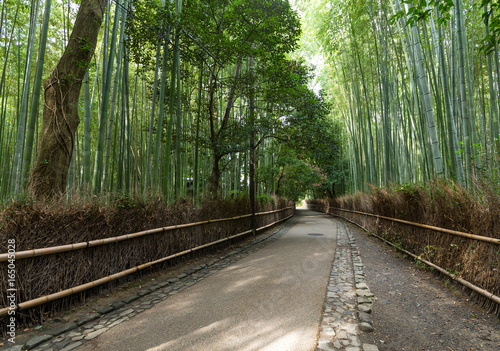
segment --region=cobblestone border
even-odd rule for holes
[[[139,291],[135,294],[115,302],[83,318],[67,324],[59,329],[48,331],[43,335],[35,336],[25,344],[11,347],[6,351],[32,350],[37,351],[70,351],[80,346],[86,341],[91,340],[113,327],[152,307],[172,295],[176,294],[203,279],[217,272],[282,237],[294,224],[296,217],[292,217],[277,229],[270,233],[258,235],[248,243],[241,244],[234,250],[216,259],[211,259],[198,266],[179,275],[175,278],[157,281],[152,285]]]
[[[365,282],[362,261],[354,238],[346,224],[336,219],[337,225],[337,244],[325,301],[325,305],[318,342],[317,350],[326,351],[334,350],[359,351],[378,351],[378,346],[371,344],[362,344],[358,336],[360,332],[373,332],[373,328],[370,314],[374,297]]]

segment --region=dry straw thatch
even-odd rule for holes
[[[106,206],[97,202],[47,205],[25,201],[14,203],[0,213],[0,253],[7,253],[7,239],[15,239],[16,251],[20,251],[88,241],[172,225],[238,216],[250,213],[250,207],[247,197],[222,200],[209,199],[196,208],[190,201],[180,201],[172,205],[167,205],[161,200],[144,200],[118,196]],[[18,303],[53,293],[95,280],[180,251],[220,239],[250,229],[251,221],[249,217],[238,220],[212,223],[196,227],[154,234],[113,244],[38,257],[16,260],[16,283]],[[121,280],[28,310],[17,312],[16,317],[19,325],[26,326],[40,323],[54,313],[82,303],[87,297],[104,292],[132,277]],[[284,200],[277,200],[258,204],[258,211],[266,211],[291,205]],[[257,217],[257,228],[284,217],[285,211]],[[1,262],[0,267],[0,286],[7,286],[7,262]],[[176,263],[179,259],[156,266],[152,269],[159,270]],[[7,305],[6,294],[1,294],[0,301],[2,308]]]
[[[314,200],[309,203],[316,209],[346,218],[408,251],[439,266],[471,283],[500,297],[500,249],[499,245],[434,231],[363,215],[335,210],[336,208],[359,211],[433,226],[458,231],[489,237],[500,238],[500,211],[498,195],[484,190],[481,195],[474,196],[461,187],[440,182],[434,182],[427,186],[414,185],[385,188],[374,188],[369,192],[327,200]],[[487,310],[499,314],[500,306],[494,302],[464,287],[460,286],[475,301]]]

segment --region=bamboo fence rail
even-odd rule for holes
[[[240,219],[251,217],[251,214],[250,214],[233,217],[217,219],[170,226],[152,229],[134,233],[127,234],[119,236],[77,243],[44,248],[35,249],[15,252],[15,259],[17,260],[32,257],[36,257],[45,255],[71,251],[109,244],[153,234],[192,227],[207,224]],[[287,207],[282,209],[264,212],[256,213],[256,215],[262,215],[280,212],[288,209],[292,209],[294,207]],[[6,262],[9,258],[9,253],[2,253],[0,256],[0,262]]]
[[[55,293],[20,303],[15,306],[15,310],[19,311],[27,309],[65,297],[84,291],[123,277],[152,266],[172,259],[181,256],[242,236],[250,234],[254,230],[248,230],[243,232],[224,238],[189,249],[152,261],[137,266],[81,285]],[[247,217],[252,215],[246,215],[224,219],[219,219],[182,225],[184,229],[189,226],[198,225],[208,223],[219,222],[225,220],[239,219],[243,217]],[[293,217],[293,214],[279,220],[256,229],[256,231],[260,231]],[[261,215],[275,213],[294,208],[292,207],[287,207],[279,210],[258,213],[257,215]],[[8,314],[10,307],[0,308],[0,319]],[[178,229],[179,226],[166,227],[167,228],[178,227],[168,230]],[[35,256],[26,256],[30,258]]]
[[[500,245],[500,239],[498,238],[488,237],[457,231],[447,229],[428,225],[417,223],[399,219],[368,213],[352,210],[343,209],[339,208],[329,208],[335,210],[352,213],[374,217],[390,221],[423,228],[435,231],[449,234],[468,238]],[[317,206],[316,204],[312,206]]]
[[[486,290],[463,279],[456,275],[449,272],[445,269],[412,253],[373,233],[369,233],[372,235],[398,250],[422,262],[470,289],[483,296],[500,305],[500,297]],[[358,211],[335,208],[330,209],[336,210],[370,216],[390,220],[392,221],[424,228],[450,234],[462,236],[477,240],[485,241],[490,243],[499,244],[498,239],[492,241],[488,240],[481,240],[484,239],[495,239],[461,232],[458,232],[446,229],[397,219]],[[368,230],[357,223],[349,219],[339,215],[327,212],[332,215],[341,218],[359,227],[368,233]],[[312,207],[321,206],[317,205],[308,205]]]

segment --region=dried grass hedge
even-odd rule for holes
[[[374,188],[369,192],[327,200],[318,200],[310,201],[310,205],[316,205],[315,209],[344,217],[403,248],[494,294],[500,297],[500,246],[494,244],[438,232],[363,215],[333,210],[340,208],[385,216],[488,237],[500,238],[500,208],[498,195],[486,189],[481,189],[481,193],[474,196],[461,187],[437,181],[427,186],[412,185],[408,186],[395,186],[388,188]],[[500,306],[492,301],[459,284],[461,289],[480,305],[490,312],[500,314]],[[443,279],[450,279],[442,274]]]
[[[68,204],[64,202],[49,205],[25,201],[14,202],[0,213],[0,253],[7,253],[7,239],[15,239],[16,251],[20,251],[88,241],[172,225],[196,222],[211,219],[233,217],[250,213],[250,205],[246,196],[223,200],[208,199],[196,208],[190,201],[180,201],[172,205],[167,205],[161,200],[144,200],[127,197],[116,197],[106,206],[98,201]],[[155,234],[121,242],[79,250],[31,258],[16,260],[17,303],[22,302],[77,286],[189,248],[217,240],[250,229],[250,217],[235,221],[218,222],[200,226]],[[101,293],[134,277],[129,277],[59,300],[29,310],[16,312],[18,325],[27,326],[40,323],[54,313],[82,303],[87,297]],[[258,211],[267,211],[288,206],[287,200],[272,200],[258,202]],[[285,217],[284,211],[276,214],[256,217],[258,227]],[[7,287],[7,262],[1,262],[0,267],[0,286]],[[155,266],[145,271],[159,270],[175,263],[177,260]],[[1,293],[0,304],[2,308],[8,305],[6,293]],[[2,322],[0,329],[7,324]]]

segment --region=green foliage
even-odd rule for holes
[[[252,56],[266,60],[278,59],[295,48],[300,32],[300,23],[296,13],[292,11],[288,2],[281,0],[241,0],[230,2],[222,0],[212,0],[206,1],[201,4],[196,0],[187,0],[185,2],[180,24],[185,31],[199,43],[203,43],[203,50],[223,65],[230,63],[235,64],[239,58]],[[190,37],[183,40],[192,40]]]
[[[127,39],[127,46],[130,51],[130,58],[139,65],[142,66],[145,72],[154,69],[156,48],[158,41],[163,42],[166,38],[169,25],[175,24],[175,2],[167,1],[164,7],[160,7],[154,0],[148,0],[142,1],[138,0],[134,0],[132,7],[133,15],[127,17],[126,29]]]
[[[484,9],[482,15],[483,20],[485,24],[489,27],[489,33],[485,34],[483,45],[482,43],[481,49],[487,54],[492,53],[495,49],[495,45],[500,38],[500,2],[496,0],[481,0],[481,4],[480,6]]]
[[[434,11],[434,10],[439,13],[438,22],[440,25],[444,25],[448,23],[450,19],[450,11],[454,6],[453,0],[402,0],[401,2],[408,5],[408,9],[404,10],[396,11],[394,15],[391,16],[391,24],[402,18],[405,18],[407,24],[410,28],[416,23],[422,21],[427,21]]]
[[[398,252],[402,250],[403,249],[403,245],[402,242],[393,242],[394,246],[392,246],[393,251]]]
[[[421,261],[417,259],[415,259],[415,267],[419,269],[424,270],[433,271],[434,269],[433,267],[429,266]]]
[[[258,196],[256,200],[262,207],[262,208],[267,204],[269,204],[273,206],[273,208],[276,204],[274,198],[269,195],[265,194],[261,194],[263,195]]]
[[[110,203],[114,205],[117,208],[134,208],[139,209],[144,207],[144,205],[143,200],[133,196],[129,194],[121,193],[112,194],[112,195],[110,199]]]
[[[294,150],[288,147],[282,145],[276,151],[276,159],[273,164],[259,167],[259,178],[266,184],[269,189],[274,188],[277,195],[282,196],[297,201],[304,199],[314,186],[321,184],[326,178],[319,168],[299,158]]]
[[[428,266],[426,264],[419,260],[415,260],[415,267],[419,269],[426,269]]]

